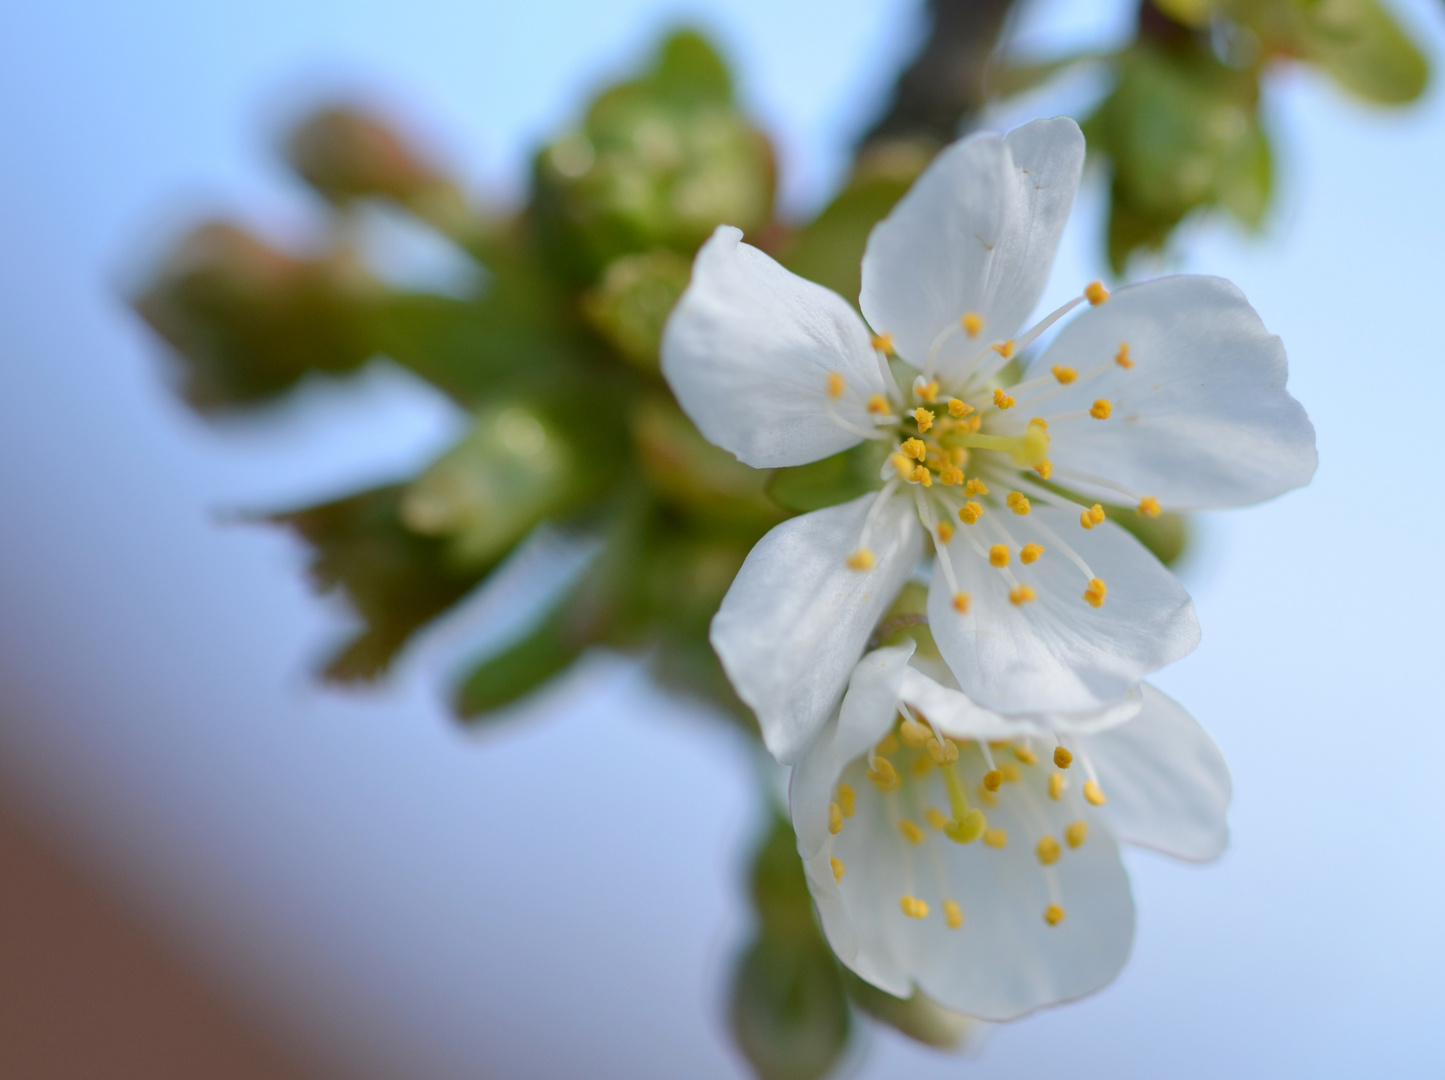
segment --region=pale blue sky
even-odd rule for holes
[[[350,1059],[358,1077],[738,1077],[718,998],[746,913],[735,874],[752,831],[747,750],[716,726],[649,690],[627,666],[601,662],[535,711],[473,738],[458,733],[436,702],[432,681],[448,642],[423,647],[396,687],[373,697],[331,695],[308,684],[304,665],[344,618],[304,589],[298,548],[266,531],[220,527],[215,512],[403,469],[444,442],[455,418],[425,392],[379,373],[331,398],[315,393],[259,426],[210,431],[167,395],[152,344],[116,296],[138,257],[194,212],[227,207],[281,232],[302,227],[309,204],[267,156],[268,134],[304,95],[351,87],[416,116],[480,191],[515,191],[531,146],[574,111],[581,91],[627,64],[670,16],[697,14],[722,33],[750,102],[779,140],[793,206],[817,200],[844,159],[859,100],[880,85],[911,39],[912,0],[476,4],[66,2],[0,11],[0,499],[1,776],[176,937],[210,957],[242,997],[322,1054]],[[1437,449],[1432,411],[1445,397],[1435,326],[1445,237],[1445,98],[1396,115],[1357,107],[1310,77],[1288,76],[1270,88],[1286,193],[1263,243],[1217,229],[1193,237],[1182,266],[1236,280],[1290,349],[1293,389],[1317,424],[1322,467],[1314,485],[1263,508],[1210,518],[1189,577],[1206,635],[1199,651],[1158,680],[1216,734],[1235,771],[1234,845],[1221,864],[1201,870],[1142,855],[1131,860],[1141,915],[1134,961],[1105,994],[1001,1030],[967,1063],[879,1036],[857,1066],[868,1077],[1430,1076],[1440,1007],[1442,847],[1437,826],[1442,582],[1424,556],[1445,532],[1439,504],[1421,497]],[[1121,25],[1122,2],[1049,0],[1029,16],[1044,41],[1105,39]],[[1044,304],[1098,273],[1097,198],[1086,195]],[[1399,4],[1441,57],[1445,10],[1429,0]]]

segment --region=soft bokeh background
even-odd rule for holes
[[[309,202],[269,154],[277,127],[323,94],[355,92],[417,122],[489,198],[519,190],[530,148],[568,118],[585,88],[629,64],[668,20],[687,15],[717,32],[741,72],[746,98],[780,142],[789,205],[806,209],[823,196],[916,31],[916,0],[737,0],[727,3],[533,1],[524,5],[253,0],[246,4],[56,0],[0,10],[0,784],[6,794],[299,1054],[353,1077],[739,1077],[720,1003],[731,953],[748,918],[737,873],[755,828],[750,751],[722,725],[651,689],[628,664],[600,658],[527,712],[466,735],[445,716],[436,681],[470,630],[464,619],[427,637],[387,692],[353,697],[314,689],[305,668],[347,617],[306,592],[299,548],[278,534],[224,523],[232,508],[293,503],[411,470],[458,430],[450,408],[399,374],[376,369],[336,391],[314,387],[265,420],[206,428],[169,396],[155,346],[120,298],[137,267],[199,212],[236,210],[283,236],[305,231]],[[1438,81],[1420,107],[1390,114],[1354,105],[1317,80],[1285,74],[1272,86],[1284,195],[1263,241],[1215,230],[1191,234],[1182,266],[1236,280],[1291,350],[1291,386],[1317,424],[1322,468],[1312,487],[1261,509],[1209,518],[1188,576],[1206,633],[1199,651],[1158,680],[1214,731],[1235,769],[1234,845],[1220,865],[1201,870],[1142,855],[1130,860],[1141,913],[1134,959],[1115,985],[1095,998],[995,1031],[971,1060],[936,1055],[883,1032],[866,1041],[851,1068],[869,1077],[1431,1076],[1440,1008],[1442,851],[1438,827],[1442,580],[1426,557],[1445,531],[1440,504],[1424,497],[1437,448],[1433,410],[1445,397],[1436,326],[1445,242],[1445,102]],[[1027,8],[1027,33],[1042,49],[1118,37],[1133,6],[1106,0],[1048,0]],[[1097,199],[1084,197],[1044,306],[1101,269]],[[1445,8],[1416,0],[1397,5],[1441,64]],[[483,620],[524,602],[517,594],[492,599]]]

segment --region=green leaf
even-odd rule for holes
[[[809,464],[775,470],[767,487],[767,495],[781,507],[799,513],[812,511],[851,500],[878,488],[880,470],[888,452],[885,444],[870,439],[849,450]]]
[[[871,1016],[914,1040],[937,1049],[961,1050],[982,1033],[983,1025],[974,1018],[947,1010],[917,989],[909,999],[900,999],[875,987],[845,968],[842,973],[848,995],[855,1005]]]
[[[454,700],[454,710],[461,719],[472,719],[510,704],[537,689],[570,666],[587,642],[571,632],[564,609],[560,607],[497,654],[482,661],[471,671],[457,691]]]

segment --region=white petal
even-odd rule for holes
[[[869,237],[862,267],[861,309],[876,331],[891,334],[898,354],[921,368],[934,338],[970,311],[984,318],[981,341],[973,342],[955,332],[940,355],[940,371],[960,370],[983,342],[1013,339],[1043,293],[1080,176],[1084,157],[1084,140],[1076,123],[1067,117],[1032,122],[1003,138],[990,132],[971,135],[944,150]]]
[[[958,615],[944,574],[933,575],[928,607],[931,633],[963,692],[976,702],[1001,713],[1089,712],[1124,696],[1143,676],[1189,653],[1198,642],[1199,633],[1192,602],[1180,583],[1134,537],[1110,521],[1085,531],[1074,512],[1037,505],[1023,518],[1002,509],[989,509],[978,525],[961,527],[947,548],[961,590],[971,595],[968,614]],[[1009,580],[972,546],[970,539],[987,548],[1006,539],[1012,557],[1007,571],[1034,590],[1037,599],[1017,606],[1009,601]],[[1095,609],[1082,598],[1089,579],[1058,547],[1057,540],[1066,542],[1108,588],[1104,606]],[[1018,560],[1021,546],[1032,541],[1045,547],[1043,556],[1029,566]]]
[[[1056,733],[1090,734],[1108,729],[1132,720],[1139,713],[1143,698],[1138,687],[1115,700],[1082,712],[1041,712],[1004,715],[980,706],[951,684],[955,682],[950,672],[944,684],[911,664],[899,681],[898,697],[948,735],[961,739],[1006,740],[1032,735],[1050,736]]]
[[[765,744],[779,761],[790,764],[799,756],[837,707],[850,675],[879,617],[894,599],[920,556],[923,543],[916,513],[906,498],[894,494],[874,512],[866,544],[877,560],[870,571],[851,570],[846,560],[859,546],[865,522],[878,496],[870,495],[795,518],[776,526],[752,549],[712,621],[710,639],[739,696],[757,712]]]
[[[1232,789],[1227,765],[1214,742],[1181,705],[1145,683],[1143,709],[1134,720],[1080,742],[1096,770],[1108,802],[1099,811],[1122,841],[1146,846],[1180,858],[1202,861],[1219,856],[1229,839],[1226,815]]]
[[[1117,502],[1119,493],[1069,477],[1070,469],[1094,475],[1177,509],[1241,506],[1267,499],[1309,482],[1317,463],[1313,428],[1302,406],[1286,391],[1287,365],[1284,348],[1235,286],[1219,278],[1177,275],[1117,290],[1106,303],[1084,312],[1066,326],[1047,353],[1030,368],[1029,377],[1045,374],[1055,365],[1074,368],[1082,375],[1103,365],[1104,373],[1049,392],[1047,402],[1019,401],[1019,421],[1087,409],[1101,397],[1112,403],[1108,420],[1083,417],[1050,424],[1050,455],[1057,480]],[[1125,369],[1113,361],[1124,343],[1134,367]]]
[[[758,249],[741,243],[741,230],[721,225],[698,252],[691,282],[668,321],[662,341],[662,371],[681,406],[707,438],[754,468],[794,466],[823,458],[855,445],[860,438],[830,420],[830,408],[854,429],[874,430],[865,403],[885,387],[868,331],[854,310],[838,294],[789,272]],[[835,372],[845,380],[841,398],[829,398],[829,376]]]

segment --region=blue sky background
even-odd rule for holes
[[[343,696],[312,687],[305,667],[346,618],[305,589],[300,549],[276,533],[221,525],[221,512],[339,490],[413,468],[455,433],[458,418],[425,389],[380,370],[334,392],[311,391],[263,421],[207,428],[168,395],[154,346],[118,296],[139,265],[197,213],[227,209],[285,236],[305,230],[310,202],[269,155],[276,126],[317,94],[360,92],[423,124],[442,153],[490,198],[517,191],[529,151],[598,80],[624,69],[670,19],[693,16],[716,30],[740,69],[745,98],[780,142],[789,205],[815,205],[846,160],[847,139],[914,37],[914,0],[474,4],[256,0],[243,4],[56,0],[0,10],[0,687],[0,778],[174,938],[213,964],[241,1000],[313,1053],[365,1077],[739,1077],[719,998],[746,916],[738,873],[754,828],[750,751],[719,726],[651,689],[628,664],[599,658],[529,711],[472,736],[455,729],[436,700],[436,679],[463,628],[432,634],[384,693]],[[1355,105],[1312,77],[1288,73],[1270,87],[1284,195],[1262,242],[1219,229],[1194,234],[1178,267],[1236,280],[1291,352],[1291,388],[1315,418],[1322,464],[1315,484],[1263,508],[1208,518],[1188,577],[1206,633],[1202,647],[1157,680],[1214,731],[1235,771],[1234,844],[1220,865],[1195,869],[1143,854],[1130,859],[1141,913],[1134,959],[1116,984],[1093,999],[998,1030],[964,1063],[879,1033],[853,1065],[865,1077],[1433,1076],[1444,946],[1440,817],[1442,578],[1433,562],[1445,517],[1427,490],[1439,450],[1434,411],[1445,398],[1437,328],[1445,244],[1445,104],[1437,85],[1418,108],[1389,114]],[[1123,2],[1051,0],[1028,9],[1028,32],[1042,48],[1110,39],[1127,21]],[[1091,189],[1072,223],[1045,307],[1099,273],[1098,197]],[[1414,0],[1397,4],[1441,63],[1445,8]]]

